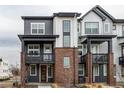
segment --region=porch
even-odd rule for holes
[[[27,69],[25,70],[27,70],[26,81],[24,81],[28,84],[33,84],[31,83],[37,84],[48,83],[52,83],[54,80],[54,64],[26,64]]]
[[[87,45],[87,50],[85,54],[80,57],[80,61],[81,60],[79,64],[85,65],[84,66],[84,75],[82,77],[82,81],[85,83],[90,83],[101,82],[105,82],[109,84],[113,84],[114,83],[113,70],[113,61],[112,44],[112,38],[116,37],[114,36],[116,35],[88,35],[80,37],[82,41],[80,42],[84,45]],[[104,46],[102,50],[98,51],[91,46],[94,44],[96,44],[102,46],[104,42],[106,44],[108,44]],[[94,51],[95,49],[95,53]],[[81,81],[81,78],[80,79]]]

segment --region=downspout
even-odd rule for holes
[[[74,38],[74,31],[73,33],[73,60],[74,72],[74,86],[75,84],[75,51]],[[75,13],[74,20],[75,21],[76,15]],[[74,22],[74,23],[75,23],[76,22]],[[77,25],[77,24],[76,23],[76,25]]]

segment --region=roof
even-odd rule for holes
[[[53,19],[53,16],[21,16],[21,17],[23,20],[28,19],[33,19],[37,20],[42,19],[47,20],[45,19],[49,20],[47,19]]]
[[[22,42],[22,40],[27,41],[48,41],[46,40],[51,41],[53,40],[54,42],[55,38],[58,38],[60,36],[58,35],[18,35],[19,38]]]
[[[115,18],[114,23],[124,23],[124,19],[116,19]]]
[[[54,17],[58,16],[59,17],[74,17],[74,16],[78,17],[82,14],[81,13],[73,12],[57,12],[59,13],[54,13],[53,15]]]
[[[94,7],[81,17],[79,20],[81,20],[92,11],[96,13],[99,17],[101,17],[103,21],[106,19],[106,16],[110,18],[112,21],[116,19],[101,7],[102,6],[97,5]]]

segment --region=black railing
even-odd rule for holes
[[[92,62],[95,63],[108,63],[108,54],[92,54]]]
[[[40,63],[54,63],[55,57],[54,58],[54,53],[34,53],[30,54],[32,53],[28,54],[27,52],[26,57],[26,61],[30,63],[37,63],[35,62]]]
[[[119,62],[120,66],[122,64],[124,64],[124,57],[119,57]]]

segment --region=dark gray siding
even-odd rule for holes
[[[26,82],[39,82],[39,64],[37,64],[37,76],[30,76],[30,71],[28,74],[28,81]]]
[[[38,22],[45,23],[45,35],[52,35],[53,33],[53,20],[51,19],[48,20],[24,20],[24,34],[26,35],[30,35],[31,33],[31,23],[35,22],[33,23],[40,23]]]

